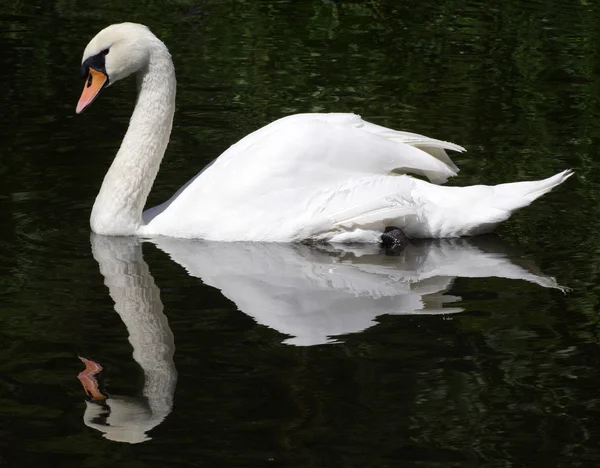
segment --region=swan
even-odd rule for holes
[[[185,184],[167,202],[143,211],[169,140],[175,108],[176,80],[173,63],[167,47],[144,25],[132,23],[112,24],[100,31],[84,49],[81,68],[86,81],[75,112],[81,113],[92,103],[103,89],[132,74],[137,77],[138,97],[128,128],[121,145],[105,177],[92,209],[90,224],[94,232],[105,235],[163,236],[224,241],[265,241],[290,242],[306,240],[333,242],[378,242],[386,228],[396,226],[412,238],[441,238],[467,236],[489,232],[513,213],[565,181],[573,172],[566,170],[544,180],[509,183],[492,186],[447,187],[440,185],[459,171],[445,150],[464,151],[461,146],[412,133],[394,130],[367,122],[357,115],[346,113],[317,113],[292,115],[279,119],[248,135],[230,147],[210,165]],[[426,177],[430,182],[406,174]]]

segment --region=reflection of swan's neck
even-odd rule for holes
[[[141,246],[136,238],[107,237],[93,235],[92,240],[93,255],[98,262],[111,296],[115,303],[114,307],[127,328],[134,358],[144,371],[144,401],[119,397],[111,397],[105,402],[105,406],[110,409],[110,424],[97,428],[106,433],[105,438],[133,443],[147,440],[145,433],[162,422],[172,409],[177,374],[173,360],[174,346],[173,335],[164,314],[159,290],[154,281],[142,256]],[[89,415],[94,415],[92,407]]]
[[[92,210],[91,225],[93,231],[100,234],[113,235],[130,235],[136,232],[142,221],[142,212],[168,143],[171,130],[175,106],[176,82],[174,69],[170,54],[162,42],[158,41],[148,44],[150,51],[148,65],[137,73],[139,93],[135,109],[131,118],[129,127],[118,152],[105,178]]]

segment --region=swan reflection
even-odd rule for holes
[[[290,337],[284,343],[300,346],[318,345],[333,342],[336,336],[358,332],[374,325],[377,317],[386,314],[447,314],[461,312],[462,308],[454,304],[461,298],[447,293],[457,277],[498,277],[527,281],[544,287],[561,289],[554,279],[536,271],[535,265],[526,265],[522,259],[507,252],[506,246],[491,238],[426,241],[412,244],[397,254],[387,255],[376,246],[345,246],[260,243],[221,243],[165,238],[154,238],[149,240],[187,270],[189,275],[199,278],[207,285],[217,288],[241,310],[258,322]],[[173,361],[174,343],[157,287],[142,256],[141,241],[135,238],[121,238],[93,235],[91,239],[93,252],[118,313],[128,330],[134,358],[144,371],[143,398],[138,399],[105,394],[99,390],[95,376],[102,370],[99,363],[82,358],[87,368],[79,377],[89,397],[84,417],[85,424],[102,432],[107,439],[132,443],[148,440],[147,432],[161,423],[172,409],[177,374]]]
[[[346,246],[258,243],[227,243],[192,241],[165,237],[152,239],[154,244],[187,270],[189,274],[218,289],[242,311],[258,322],[291,337],[285,343],[302,346],[322,344],[335,341],[335,336],[361,331],[375,324],[376,317],[386,314],[449,314],[464,310],[451,304],[461,298],[447,294],[456,277],[499,277],[524,280],[551,288],[560,288],[554,279],[516,263],[520,260],[502,252],[507,248],[495,239],[484,238],[425,241],[411,244],[396,256],[384,255],[380,247],[372,245]]]
[[[97,261],[110,295],[114,302],[114,308],[127,328],[133,351],[133,357],[143,370],[144,376],[143,397],[139,398],[104,394],[98,387],[95,375],[102,370],[100,364],[81,357],[87,369],[78,375],[89,397],[83,419],[86,425],[102,432],[104,437],[114,441],[136,443],[150,440],[146,433],[161,423],[171,411],[177,376],[173,358],[175,346],[173,336],[163,309],[159,290],[154,281],[143,258],[140,241],[134,238],[109,238],[92,234],[91,240],[93,256]]]

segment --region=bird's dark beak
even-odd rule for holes
[[[78,115],[91,104],[100,92],[108,83],[108,77],[105,73],[89,67],[83,91],[77,105],[76,112]]]

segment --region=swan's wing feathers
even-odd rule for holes
[[[447,165],[457,174],[460,170],[453,162],[444,149],[448,149],[448,147],[438,146],[433,145],[429,143],[425,145],[418,144],[414,144],[413,146],[426,152]]]
[[[381,175],[393,172],[408,172],[425,176],[435,183],[442,183],[456,174],[458,170],[443,149],[463,150],[459,146],[415,134],[399,132],[366,122],[354,114],[331,113],[327,114],[298,114],[280,119],[247,136],[229,148],[206,173],[234,165],[242,169],[243,165],[260,165],[263,173],[270,168],[289,171],[299,177],[308,170],[318,172],[317,179],[322,180],[324,176],[332,182],[345,180],[350,173],[355,176],[368,175]]]
[[[170,218],[163,215],[168,211],[177,219],[176,213],[186,213],[186,224],[200,224],[213,213],[216,217],[225,208],[241,211],[252,199],[254,211],[258,205],[267,206],[266,200],[277,200],[273,206],[295,206],[305,203],[306,193],[321,192],[349,181],[382,177],[389,178],[390,189],[397,181],[398,177],[387,177],[392,173],[410,173],[424,176],[436,184],[444,183],[448,178],[456,175],[457,169],[444,152],[445,143],[422,136],[411,137],[414,145],[399,141],[406,134],[370,124],[353,114],[301,114],[283,118],[256,131],[230,147],[209,167],[180,190],[167,202],[144,216],[145,223],[168,223]],[[371,212],[370,218],[387,218],[395,212],[401,214],[398,206],[391,210],[385,204],[373,209],[359,208],[358,204],[380,196],[377,190],[373,195],[365,189],[363,198],[357,197],[356,202],[340,207],[337,212],[352,206],[356,214],[348,213],[338,221],[354,219]],[[389,189],[384,197],[395,192]],[[280,213],[271,209],[265,212]],[[220,200],[216,206],[213,200]]]
[[[453,143],[428,137],[426,136],[410,132],[394,130],[364,121],[358,116],[354,116],[358,118],[352,122],[356,127],[377,135],[391,140],[418,148],[438,159],[448,166],[455,172],[459,171],[458,167],[454,164],[448,155],[445,150],[451,150],[459,152],[467,151],[463,147]]]
[[[393,224],[395,220],[403,219],[409,216],[415,216],[415,211],[411,206],[405,205],[387,204],[386,201],[378,200],[379,204],[376,208],[365,212],[361,212],[357,210],[353,214],[351,210],[341,213],[335,217],[341,220],[333,224],[334,227],[338,227],[351,228],[357,226],[365,227],[376,226],[383,226],[389,224]]]
[[[339,168],[350,167],[358,162],[357,168],[363,174],[411,173],[427,177],[432,182],[438,184],[445,183],[448,177],[456,176],[458,169],[443,149],[465,150],[460,146],[412,133],[396,131],[364,121],[359,115],[351,114],[329,113],[331,114],[303,114],[295,116],[299,124],[306,118],[313,122],[312,132],[318,140],[319,133],[333,139],[332,144],[338,146]],[[317,121],[329,124],[318,130],[314,125]]]
[[[403,143],[409,144],[414,146],[419,145],[437,147],[462,152],[467,151],[464,147],[450,142],[436,139],[419,134],[410,132],[395,130],[374,124],[363,120],[359,116],[355,116],[360,118],[360,122],[353,122],[357,127],[365,130],[371,133],[377,134],[386,138],[394,139]]]
[[[318,193],[311,201],[308,210],[314,209],[334,227],[343,228],[359,227],[364,228],[373,227],[377,229],[389,222],[404,220],[417,215],[417,208],[410,196],[412,180],[407,177],[374,176],[351,180],[330,190]]]

